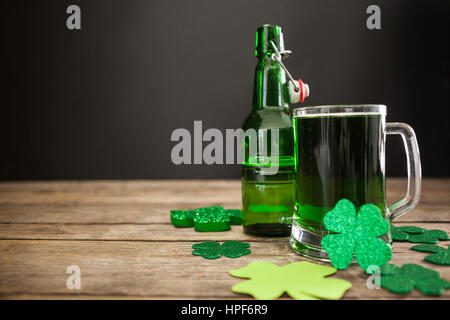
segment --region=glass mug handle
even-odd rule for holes
[[[386,123],[386,134],[397,134],[401,135],[405,148],[407,159],[408,187],[406,196],[400,201],[389,207],[390,213],[389,219],[392,221],[397,218],[416,207],[419,201],[421,193],[421,165],[418,145],[415,133],[412,127],[404,123]]]

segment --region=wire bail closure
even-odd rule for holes
[[[282,60],[283,56],[287,57],[293,52],[289,50],[287,50],[279,51],[274,42],[271,40],[270,42],[275,52],[271,54],[271,59],[279,64],[283,69],[286,73],[290,81],[294,84],[294,89],[297,93],[300,89],[300,87],[298,81],[294,80],[294,79],[291,75],[286,67],[283,63]]]

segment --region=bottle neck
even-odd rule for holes
[[[285,71],[274,61],[267,55],[266,55],[259,58],[255,71],[253,101],[252,106],[253,110],[259,110],[265,107],[272,107],[289,108],[288,101],[285,97],[285,92],[284,85],[286,82],[286,78]]]

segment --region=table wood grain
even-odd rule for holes
[[[289,249],[288,238],[263,238],[244,234],[241,226],[232,226],[232,231],[204,233],[196,232],[192,229],[176,229],[170,223],[169,209],[190,209],[211,205],[221,205],[227,208],[239,208],[241,204],[241,189],[239,180],[141,180],[137,181],[69,181],[47,182],[0,182],[0,299],[246,299],[250,296],[232,293],[231,287],[242,280],[229,276],[228,271],[244,266],[253,261],[265,261],[281,265],[297,261],[309,260]],[[428,229],[438,228],[450,233],[450,179],[424,179],[421,202],[417,208],[396,221],[397,225],[415,225]],[[407,295],[395,295],[383,289],[369,290],[366,285],[367,277],[357,265],[338,272],[337,277],[352,281],[353,287],[345,294],[344,299],[431,299],[416,291]],[[223,258],[216,260],[207,260],[191,254],[191,245],[202,240],[222,241],[231,239],[250,242],[252,254],[236,259]],[[440,272],[442,276],[450,281],[450,267],[433,265],[422,260],[427,254],[410,250],[412,244],[395,242],[392,262],[399,265],[406,263],[417,263]],[[401,199],[406,191],[406,179],[390,179],[387,183],[387,196],[390,204]],[[66,287],[66,268],[71,265],[79,265],[81,272],[81,290],[71,290]],[[434,299],[450,299],[450,290],[442,296]],[[439,245],[450,245],[449,240]]]

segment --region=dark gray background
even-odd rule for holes
[[[388,121],[403,121],[413,126],[418,136],[424,176],[449,176],[448,151],[449,92],[450,88],[449,1],[385,1],[287,0],[273,1],[203,0],[63,1],[59,0],[23,1],[2,1],[1,13],[2,50],[0,132],[1,154],[0,180],[35,179],[209,178],[238,178],[240,173],[238,165],[172,165],[169,153],[175,143],[170,141],[171,132],[178,127],[193,130],[193,120],[203,120],[203,128],[239,128],[250,110],[255,62],[254,36],[257,26],[265,23],[278,24],[283,27],[286,47],[295,53],[285,62],[293,75],[304,79],[311,86],[311,96],[304,104],[381,103],[388,105]],[[399,139],[389,136],[387,146],[387,175],[402,175],[406,172],[404,153]],[[82,11],[82,31],[68,31],[65,25],[66,7],[71,4],[79,4]],[[382,9],[382,30],[370,31],[366,28],[366,7],[377,3]]]

